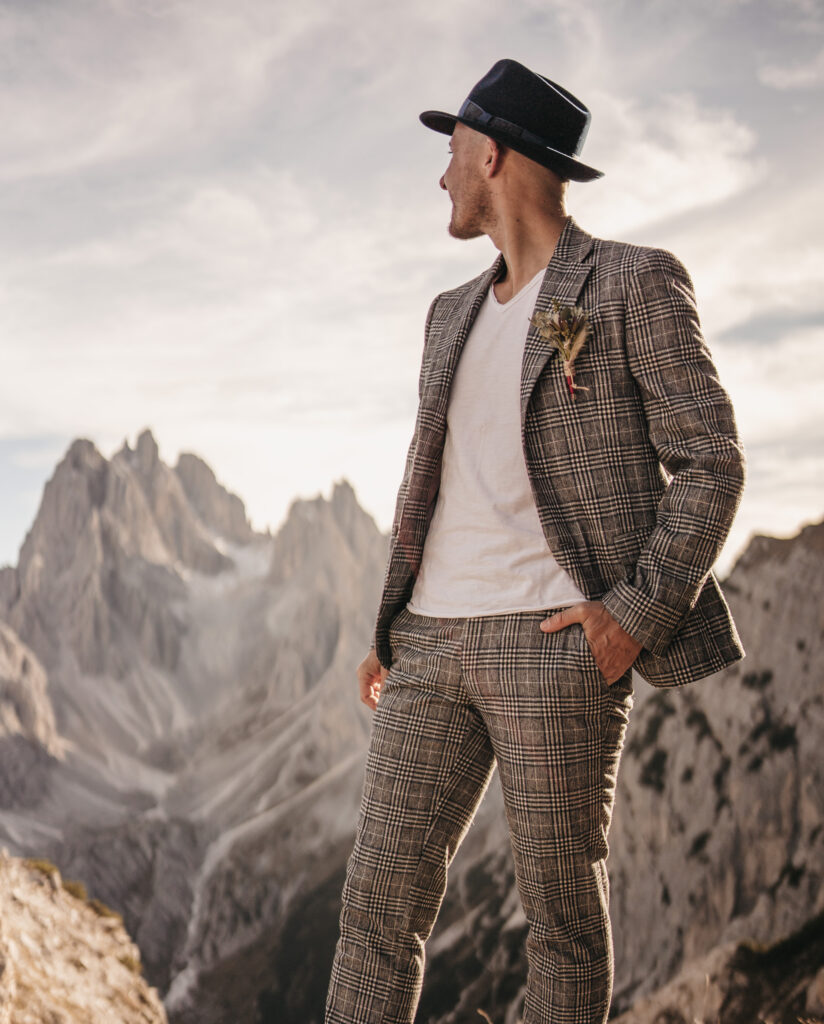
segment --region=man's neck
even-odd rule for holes
[[[545,215],[534,218],[501,218],[494,233],[490,233],[491,239],[504,257],[504,276],[493,285],[496,298],[501,302],[508,301],[530,282],[541,269],[546,267],[551,259],[568,217],[562,216],[553,217]]]

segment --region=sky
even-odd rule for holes
[[[449,200],[437,185],[447,161],[448,140],[418,122],[422,109],[456,110],[475,82],[501,57],[515,58],[566,87],[591,107],[592,121],[582,157],[606,176],[570,187],[568,210],[589,233],[673,250],[693,276],[704,332],[734,403],[749,462],[749,485],[719,568],[728,569],[753,532],[786,535],[824,515],[824,195],[824,3],[820,0],[490,0],[346,0],[0,0],[0,564],[14,564],[48,478],[74,438],[89,437],[108,458],[148,426],[170,465],[186,450],[204,457],[224,484],[243,498],[254,527],[277,529],[293,499],[328,493],[333,482],[346,477],[383,530],[388,528],[414,418],[424,318],[433,295],[481,273],[496,255],[489,239],[459,242],[448,236]]]

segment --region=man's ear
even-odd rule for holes
[[[485,138],[485,151],[483,168],[488,177],[492,177],[500,171],[505,151],[505,147],[487,135]]]

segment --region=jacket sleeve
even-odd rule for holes
[[[699,325],[692,283],[685,267],[671,254],[661,250],[647,250],[627,286],[625,335],[628,363],[639,390],[648,425],[648,435],[669,480],[657,509],[655,525],[631,573],[600,599],[624,630],[657,656],[662,654],[686,613],[693,607],[704,583],[723,546],[739,504],[745,478],[745,459],[729,397],[722,387]]]

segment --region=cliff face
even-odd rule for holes
[[[121,920],[100,903],[86,900],[81,890],[69,883],[64,885],[58,872],[45,862],[32,863],[9,857],[5,850],[0,852],[0,1024],[39,1024],[46,1021],[59,1021],[63,1024],[87,1024],[91,1021],[117,1020],[119,1024],[166,1024],[167,1017],[156,991],[145,982],[141,974],[140,952],[124,931]]]
[[[357,704],[353,669],[368,646],[386,551],[386,542],[345,483],[336,487],[330,500],[296,501],[278,538],[252,532],[239,499],[225,491],[196,456],[181,456],[176,470],[164,465],[148,431],[133,450],[126,446],[108,461],[88,441],[76,441],[55,471],[15,569],[4,574],[0,634],[0,836],[15,853],[45,855],[120,912],[142,949],[148,977],[165,992],[175,982],[173,1002],[182,1012],[198,1003],[198,976],[279,931],[306,886],[337,870],[354,825],[369,714]]]
[[[814,961],[795,957],[793,945],[813,942],[824,910],[824,765],[819,751],[824,715],[824,524],[817,524],[789,540],[755,537],[723,585],[748,654],[745,662],[678,691],[654,691],[640,680],[623,756],[610,843],[609,865],[616,964],[615,1011],[645,1005],[620,1019],[627,1024],[675,1024],[716,1019],[715,1011],[724,1006],[723,1024],[752,1024],[761,1005],[779,1021],[778,1009],[812,1017],[816,998],[805,991],[816,984]],[[430,943],[430,965],[420,1019],[444,1024],[469,1018],[479,1007],[509,1024],[518,1018],[519,987],[525,968],[520,947],[526,928],[516,897],[499,794],[495,786],[450,872],[450,888],[439,925]],[[769,1004],[782,987],[768,984],[761,1004],[756,991],[772,963],[784,964],[779,972],[797,983],[784,988],[785,1003]],[[644,1001],[674,977],[679,982],[658,1000]],[[745,989],[753,998],[736,1017],[735,1000]],[[747,950],[765,950],[760,967]],[[456,995],[455,976],[467,978]]]
[[[52,768],[63,755],[63,744],[57,733],[53,708],[47,692],[46,673],[35,655],[5,623],[0,622],[0,806],[14,810],[21,810],[36,805],[44,795]]]
[[[674,978],[651,995],[638,999],[631,1009],[617,1018],[615,1024],[688,1024],[719,1021],[723,1024],[751,1024],[764,1021],[779,1024],[824,1024],[824,917],[818,915],[801,928],[777,942],[761,945],[750,942],[726,943],[711,948],[710,952],[687,962]]]
[[[353,838],[370,717],[357,701],[354,669],[370,642],[387,544],[344,483],[327,499],[298,501],[276,537],[251,531],[240,500],[224,490],[200,458],[182,455],[175,470],[163,464],[150,433],[107,460],[88,441],[75,442],[55,472],[16,568],[0,576],[0,839],[16,853],[47,856],[120,912],[142,951],[148,979],[163,992],[170,1019],[177,1024],[319,1023],[337,927],[340,887]],[[771,963],[795,979],[795,1005],[813,1014],[816,972],[792,951],[824,913],[824,769],[816,748],[822,724],[824,524],[787,541],[756,537],[724,585],[749,656],[742,665],[675,692],[653,691],[640,680],[620,776],[610,855],[616,959],[616,1012],[634,1006],[626,1024],[701,1019],[697,979],[712,975],[714,1006],[732,1005],[752,942],[777,951]],[[496,1021],[514,1024],[520,1012],[525,924],[515,891],[507,830],[496,782],[452,867],[446,903],[431,942],[420,1021],[457,1024],[484,1010]],[[747,960],[753,985],[771,969]]]
[[[619,973],[626,993],[645,994],[672,976],[676,969],[718,944],[742,939],[766,944],[787,936],[824,910],[824,765],[819,751],[824,719],[821,652],[824,628],[824,524],[808,527],[790,542],[756,537],[731,573],[724,587],[748,654],[743,662],[678,694],[655,693],[640,710],[623,765],[622,790],[614,828],[612,869]]]

